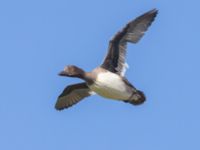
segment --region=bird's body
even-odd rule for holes
[[[90,88],[90,89],[101,96],[111,99],[122,100],[126,100],[130,98],[132,94],[131,91],[130,93],[132,87],[129,86],[125,84],[122,77],[116,74],[109,71],[107,71],[98,74],[96,80],[93,84],[87,86]]]
[[[154,9],[138,17],[130,22],[110,40],[107,54],[102,64],[90,72],[86,72],[78,67],[72,65],[66,66],[62,72],[58,75],[70,77],[76,77],[84,80],[84,82],[67,86],[59,97],[56,103],[55,107],[58,111],[69,107],[77,103],[84,98],[89,96],[95,93],[105,98],[118,100],[130,103],[130,104],[137,105],[142,104],[145,100],[145,95],[139,90],[138,90],[124,77],[127,65],[125,61],[126,51],[126,47],[128,42],[132,43],[136,43],[139,41],[153,21],[157,14],[157,10]]]

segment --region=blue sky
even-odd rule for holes
[[[200,3],[196,0],[187,1],[181,0],[146,1],[126,0],[104,0],[98,1],[86,0],[82,1],[70,0],[65,1],[39,0],[30,1],[20,0],[0,1],[0,66],[1,70],[0,87],[1,92],[0,97],[0,149],[5,150],[56,150],[60,149],[87,150],[102,150],[112,149],[119,150],[123,149],[130,150],[177,150],[200,149],[200,123],[199,114],[200,98],[199,94],[200,76],[200,55],[199,36],[200,30],[199,7]],[[109,39],[130,20],[153,8],[159,9],[159,14],[147,33],[137,45],[128,45],[128,51],[127,60],[130,67],[126,75],[130,82],[147,95],[147,102],[143,105],[137,107],[124,103],[105,99],[98,96],[90,97],[69,109],[59,112],[53,108],[58,95],[69,84],[80,82],[79,79],[64,78],[56,75],[66,64],[74,64],[89,71],[101,63],[106,53]]]

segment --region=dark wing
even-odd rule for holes
[[[144,34],[144,33],[148,28],[151,24],[156,16],[158,12],[156,9],[154,9],[138,17],[134,20],[130,22],[119,32],[113,37],[109,43],[109,46],[107,55],[104,60],[103,65],[102,63],[101,67],[110,71],[114,73],[116,73],[123,76],[123,74],[125,71],[126,63],[125,65],[126,48],[127,42],[136,43],[139,41]]]
[[[82,100],[82,99],[91,95],[90,92],[91,94],[91,92],[86,83],[84,82],[85,83],[81,83],[67,86],[62,93],[58,98],[56,104],[55,103],[55,108],[58,110],[63,110],[61,109],[67,108],[77,103]]]

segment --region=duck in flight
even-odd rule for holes
[[[136,89],[124,76],[127,65],[125,61],[127,43],[137,43],[154,20],[158,12],[156,9],[154,9],[147,12],[142,15],[131,21],[120,31],[110,40],[107,54],[102,64],[90,72],[86,72],[82,69],[77,67],[78,66],[70,65],[66,66],[63,71],[58,74],[61,76],[72,77],[76,77],[84,80],[84,82],[67,86],[58,98],[55,107],[58,110],[62,110],[71,106],[79,102],[83,99],[94,94],[97,94],[103,97],[110,99],[114,99],[129,103],[134,105],[138,105],[142,104],[145,100],[145,96],[142,91]]]

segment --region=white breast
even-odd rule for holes
[[[128,99],[131,95],[133,93],[129,93],[126,89],[126,85],[123,81],[120,76],[111,72],[106,72],[98,74],[97,78],[95,83],[88,87],[92,90],[98,94],[104,97],[112,99],[124,100]]]

